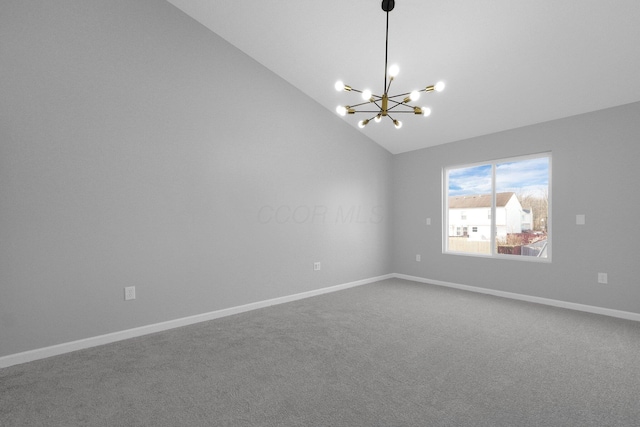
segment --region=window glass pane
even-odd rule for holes
[[[447,193],[448,200],[447,209],[448,220],[447,247],[449,251],[466,253],[491,254],[491,218],[487,218],[487,210],[491,210],[492,172],[492,164],[469,167],[451,169],[447,171],[448,188]]]
[[[548,241],[547,226],[549,215],[549,157],[544,157],[500,163],[496,164],[496,212],[495,225],[496,229],[495,252],[501,254],[547,258]]]
[[[524,260],[551,259],[550,211],[551,177],[551,154],[489,161],[485,164],[461,166],[445,169],[445,198],[444,239],[443,244],[445,251],[454,253],[503,257]]]

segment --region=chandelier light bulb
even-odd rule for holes
[[[410,100],[415,102],[416,101],[420,98],[420,93],[418,91],[414,90],[410,93]]]
[[[378,123],[382,120],[382,118],[381,114],[378,114],[374,119],[375,122]]]
[[[399,66],[396,64],[394,64],[390,66],[388,71],[389,75],[389,76],[394,78],[398,75],[399,71]]]
[[[336,112],[341,116],[345,116],[347,111],[345,107],[343,106],[339,106],[336,108]]]
[[[435,87],[434,87],[437,92],[439,92],[443,91],[445,87],[445,83],[441,81],[440,81],[436,83]]]
[[[422,110],[422,115],[425,117],[427,117],[431,115],[431,109],[428,107],[424,106],[420,109]]]
[[[336,82],[334,88],[335,86],[336,91],[343,91],[345,87],[344,83],[340,80]]]
[[[361,95],[363,100],[367,100],[368,101],[372,97],[372,93],[369,89],[365,89],[362,93],[362,95]]]
[[[398,120],[395,120],[393,121],[396,128],[396,129],[400,129],[402,126],[402,122]]]

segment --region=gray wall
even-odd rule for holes
[[[4,1],[0,18],[0,304],[0,356],[395,272],[433,279],[640,313],[640,296],[636,250],[640,145],[640,103],[394,156],[172,6],[160,0],[115,1]],[[441,169],[448,165],[540,152],[553,151],[553,263],[543,264],[445,255],[441,254]],[[137,287],[137,300],[123,302],[123,286]],[[596,284],[596,272],[608,272],[609,286]],[[587,225],[575,226],[575,214],[586,213]],[[322,271],[311,271],[314,261],[322,261]],[[426,217],[432,218],[433,226],[424,225]]]
[[[637,187],[640,182],[640,102],[628,105],[398,155],[394,159],[393,215],[394,219],[393,272],[448,282],[633,312],[640,313],[640,286],[638,262],[638,213],[640,209],[640,194]],[[551,263],[535,263],[442,254],[442,167],[520,155],[552,151],[552,206],[553,258]],[[597,272],[608,272],[609,285],[597,284]],[[576,214],[586,214],[585,226],[576,226]],[[427,216],[432,218],[432,226],[425,226]],[[415,262],[415,254],[421,254],[422,262]]]
[[[196,314],[391,273],[391,228],[389,208],[393,156],[306,96],[166,2],[160,0],[28,1],[3,1],[0,26],[0,356]],[[137,300],[124,303],[122,287],[136,285]],[[314,261],[322,261],[322,271],[313,272]]]

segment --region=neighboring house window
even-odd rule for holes
[[[455,234],[444,232],[443,251],[448,253],[549,261],[551,256],[551,153],[490,161],[483,163],[444,168],[444,202],[444,230],[456,230]],[[472,234],[467,234],[467,227],[471,228]]]

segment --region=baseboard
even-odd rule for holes
[[[263,308],[342,290],[383,280],[393,278],[394,274],[379,276],[347,283],[305,292],[229,308],[182,318],[130,329],[42,348],[0,357],[0,368],[5,368],[11,366],[88,348],[176,328]]]
[[[397,273],[393,273],[306,292],[276,298],[210,312],[107,334],[42,348],[0,357],[0,369],[15,365],[46,358],[88,348],[198,323],[276,305],[363,285],[391,278],[396,278],[458,289],[563,308],[636,321],[640,321],[640,313],[635,313],[532,296],[430,279]]]
[[[640,313],[636,313],[617,310],[563,301],[532,296],[478,287],[465,285],[413,276],[395,273],[392,276],[396,278],[430,284],[458,289],[513,299],[580,311],[598,314],[613,317],[636,321],[640,321]]]

